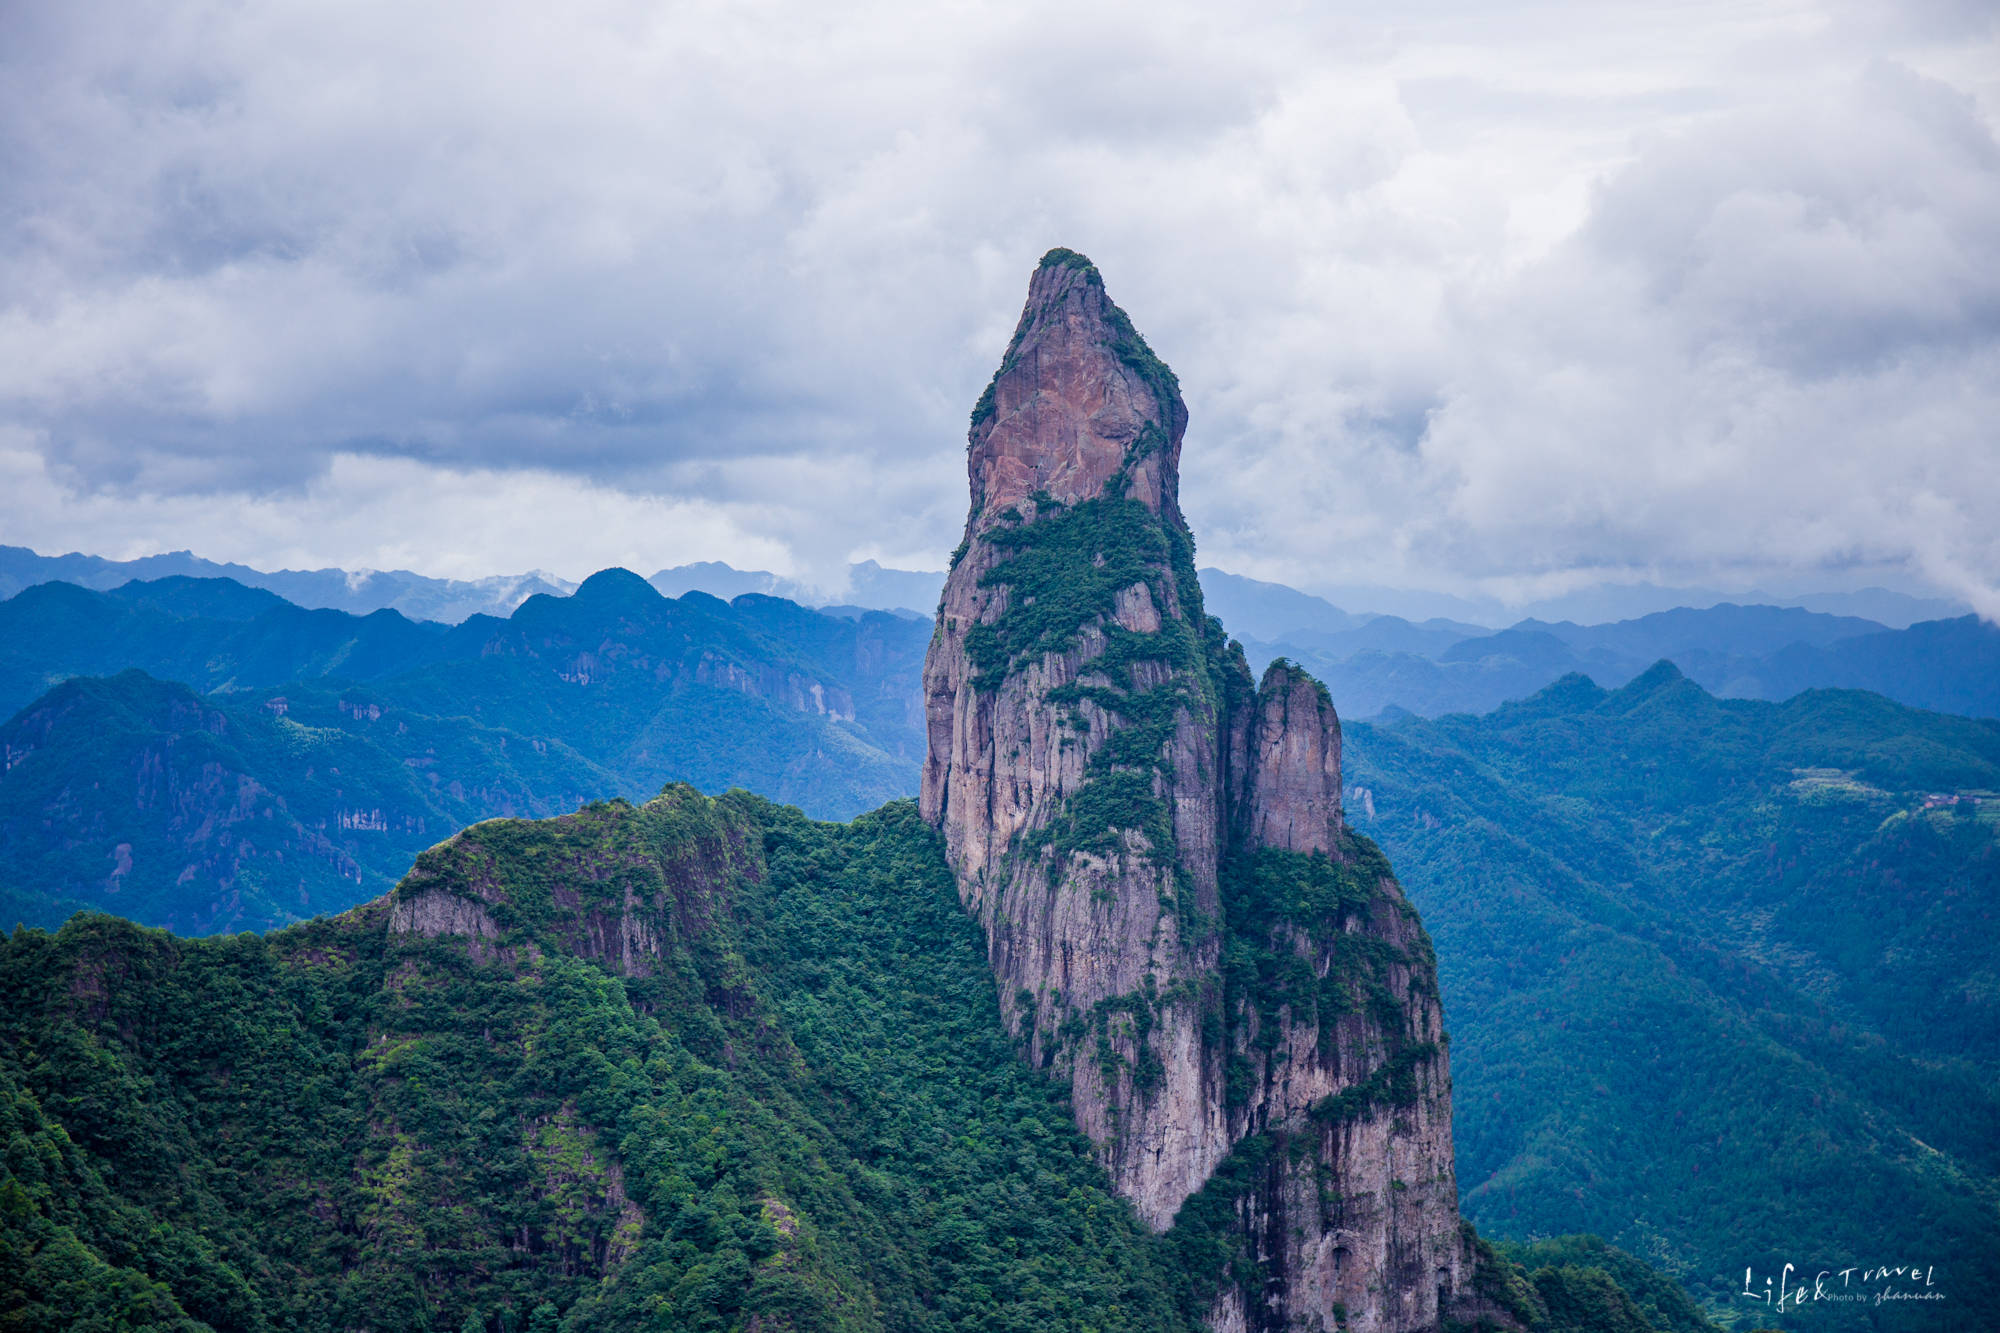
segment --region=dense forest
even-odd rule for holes
[[[639,808],[614,800],[553,821],[489,821],[426,853],[392,898],[276,932],[188,940],[101,915],[79,915],[54,934],[24,927],[0,946],[0,1076],[8,1129],[0,1179],[0,1327],[20,1328],[587,1330],[596,1329],[1164,1330],[1196,1327],[1218,1265],[1244,1261],[1210,1231],[1147,1233],[1109,1188],[1058,1087],[1025,1066],[1004,1034],[978,928],[961,910],[934,837],[906,801],[840,826],[737,792],[716,800],[680,786]],[[1707,1325],[1670,1283],[1601,1244],[1574,1242],[1493,1266],[1495,1292],[1536,1328],[1698,1330]]]
[[[1953,1314],[1812,1309],[1799,1319],[1879,1321],[1881,1327],[1962,1327],[1963,1311],[1999,1300],[2000,1061],[2000,723],[1922,713],[1861,692],[1813,691],[1781,704],[1717,700],[1665,664],[1614,693],[1575,677],[1487,716],[1349,726],[1349,816],[1383,843],[1434,936],[1452,1031],[1461,1191],[1466,1215],[1500,1236],[1596,1232],[1680,1275],[1717,1307],[1739,1304],[1744,1271],[1863,1264],[1885,1249],[1935,1266]]]

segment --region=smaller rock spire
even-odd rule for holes
[[[1332,852],[1342,828],[1341,732],[1338,717],[1325,686],[1283,657],[1270,665],[1258,689],[1252,723],[1243,739],[1248,751],[1243,757],[1246,782],[1242,832],[1249,844],[1300,852]]]

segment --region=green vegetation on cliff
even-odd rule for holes
[[[991,689],[1017,664],[1069,648],[1086,625],[1112,620],[1120,593],[1145,583],[1161,606],[1160,573],[1168,567],[1170,551],[1164,522],[1138,500],[1107,496],[1067,506],[1043,496],[1034,520],[988,529],[983,539],[1008,554],[981,578],[982,586],[1008,588],[1007,608],[994,621],[973,626],[966,636],[967,649],[978,680]]]
[[[1350,834],[1341,841],[1340,858],[1269,848],[1247,848],[1223,865],[1220,886],[1225,919],[1221,962],[1225,1016],[1256,1031],[1252,1039],[1228,1039],[1227,1103],[1233,1108],[1247,1100],[1250,1050],[1271,1057],[1285,1029],[1285,1021],[1317,1025],[1323,1055],[1331,1052],[1340,1016],[1366,1010],[1384,1039],[1385,1068],[1404,1054],[1408,1023],[1404,1008],[1416,995],[1391,990],[1391,969],[1399,963],[1410,969],[1410,985],[1436,997],[1428,982],[1435,965],[1421,928],[1411,922],[1419,957],[1411,957],[1382,937],[1379,920],[1370,930],[1355,927],[1371,918],[1415,913],[1381,886],[1390,873],[1388,863],[1366,838]],[[1346,1109],[1361,1109],[1374,1098],[1350,1099]],[[1327,962],[1323,976],[1316,968],[1322,958]]]
[[[1009,672],[1046,654],[1074,649],[1088,631],[1102,637],[1102,648],[1083,666],[1079,680],[1050,692],[1079,745],[1091,725],[1080,705],[1088,701],[1120,725],[1091,754],[1085,782],[1068,797],[1060,814],[1031,840],[1061,866],[1075,852],[1105,853],[1136,832],[1160,865],[1173,864],[1174,828],[1163,789],[1168,773],[1167,745],[1182,715],[1215,717],[1219,675],[1206,659],[1213,645],[1202,642],[1191,625],[1205,623],[1192,561],[1192,542],[1183,529],[1123,494],[1122,471],[1101,497],[1066,506],[1038,493],[1034,518],[988,529],[984,540],[1008,553],[981,577],[982,586],[1006,589],[1006,604],[998,618],[971,627],[965,643],[978,688],[996,689]],[[1140,632],[1116,623],[1119,598],[1137,587],[1149,600],[1159,628]]]
[[[977,688],[996,689],[1009,672],[1048,653],[1073,650],[1089,632],[1104,641],[1073,682],[1050,692],[1079,744],[1091,725],[1080,705],[1087,702],[1115,719],[1118,728],[1092,753],[1085,782],[1068,797],[1060,814],[1033,840],[1062,865],[1076,851],[1103,853],[1137,832],[1160,865],[1171,866],[1175,854],[1173,824],[1164,790],[1172,775],[1166,749],[1180,719],[1221,717],[1225,696],[1248,680],[1240,651],[1228,643],[1220,625],[1203,613],[1192,538],[1180,522],[1164,517],[1124,493],[1130,468],[1165,438],[1152,427],[1128,448],[1123,465],[1099,497],[1066,506],[1038,492],[1032,518],[989,528],[983,540],[1008,553],[981,576],[981,586],[1006,590],[1006,604],[998,617],[970,628],[965,642]],[[1134,631],[1118,623],[1119,600],[1136,588],[1147,598],[1158,628]]]

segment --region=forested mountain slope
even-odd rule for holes
[[[200,690],[273,690],[304,680],[373,682],[427,702],[433,712],[484,712],[493,726],[554,717],[571,726],[574,712],[602,712],[606,701],[601,691],[590,710],[569,710],[579,688],[616,678],[620,726],[636,721],[629,712],[678,687],[715,686],[770,700],[789,710],[849,723],[885,753],[912,761],[921,755],[922,732],[912,709],[927,627],[883,612],[849,618],[824,615],[776,598],[748,594],[729,604],[697,592],[669,600],[628,570],[595,574],[568,597],[534,595],[506,620],[480,615],[454,626],[412,621],[386,609],[365,616],[302,608],[228,580],[167,579],[99,593],[64,583],[39,584],[0,604],[0,709],[16,710],[64,679],[135,668]],[[649,682],[653,692],[634,703],[630,698]]]
[[[72,678],[0,727],[0,920],[54,926],[79,906],[96,908],[189,934],[263,928],[348,908],[396,882],[419,852],[471,822],[502,815],[546,816],[566,812],[627,784],[563,743],[379,704],[367,688],[295,685],[277,700],[239,693],[206,696],[132,669],[110,678]]]
[[[64,583],[37,584],[0,604],[0,709],[12,713],[65,679],[83,675],[111,675],[132,667],[200,690],[272,688],[296,680],[326,677],[366,681],[409,670],[442,656],[449,628],[439,624],[411,621],[390,610],[357,617],[339,611],[302,609],[266,593],[224,580],[173,579],[99,592]]]
[[[1815,690],[1783,704],[1717,700],[1664,664],[1614,693],[1575,677],[1488,716],[1348,726],[1349,812],[1393,857],[1436,940],[1453,1035],[1461,1168],[1467,1214],[1501,1236],[1594,1230],[1686,1277],[1707,1298],[1727,1305],[1747,1266],[1844,1267],[1886,1249],[1936,1264],[1954,1312],[1932,1326],[1907,1308],[1876,1316],[1884,1327],[1946,1326],[2000,1295],[2000,932],[1999,723],[1922,713],[1867,694]]]
[[[644,799],[667,781],[689,781],[711,791],[746,785],[821,815],[850,816],[913,789],[922,742],[916,686],[926,629],[890,615],[834,618],[770,597],[665,599],[634,575],[607,570],[567,598],[534,597],[505,622],[478,616],[457,628],[299,608],[227,580],[172,579],[100,593],[53,583],[0,603],[0,676],[23,687],[61,681],[0,728],[0,916],[50,926],[82,904],[188,932],[269,927],[367,900],[391,886],[419,850],[467,823],[500,815],[551,815],[604,796]]]
[[[740,792],[714,801],[682,786],[641,807],[606,802],[553,822],[487,822],[424,855],[392,898],[269,934],[186,940],[95,914],[0,941],[0,1312],[21,1328],[597,1330],[1192,1330],[1227,1254],[1224,1234],[1197,1226],[1152,1236],[1114,1195],[1057,1086],[1022,1062],[1004,1030],[978,927],[961,909],[936,839],[906,802],[843,826],[818,824]],[[1493,1267],[1497,1295],[1550,1333],[1706,1327],[1668,1286],[1606,1273],[1621,1256],[1575,1252]]]

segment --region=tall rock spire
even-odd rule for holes
[[[924,674],[929,748],[921,795],[923,814],[941,830],[963,901],[983,926],[1006,1020],[1032,1062],[1069,1085],[1077,1124],[1095,1144],[1115,1186],[1152,1228],[1192,1227],[1215,1239],[1211,1323],[1219,1329],[1332,1329],[1434,1329],[1446,1311],[1466,1312],[1473,1257],[1461,1235],[1451,1152],[1449,1077],[1431,946],[1379,853],[1342,822],[1339,721],[1323,686],[1284,661],[1255,683],[1240,649],[1204,611],[1177,485],[1186,412],[1176,380],[1107,295],[1097,269],[1074,251],[1052,250],[1035,271],[1019,326],[971,421],[969,522],[948,577]]]

